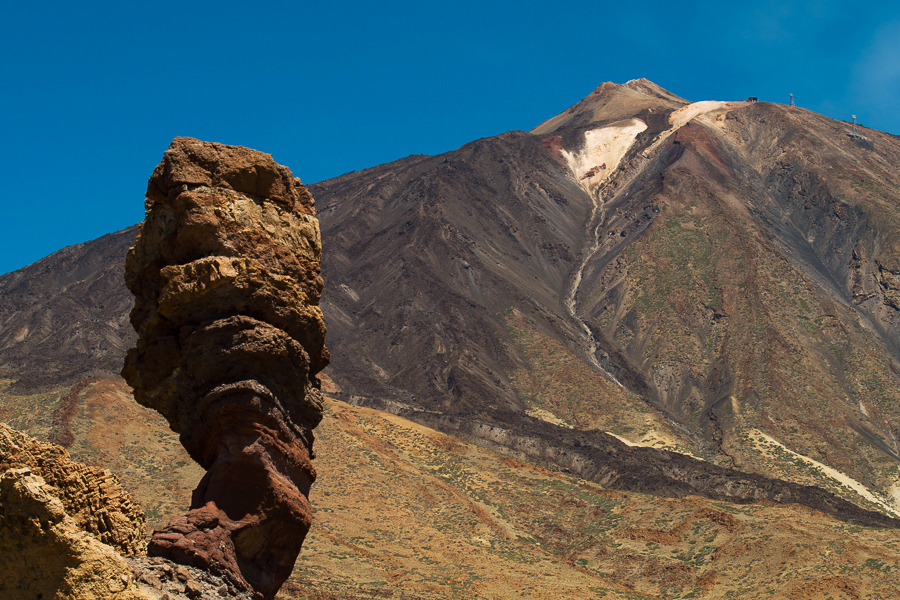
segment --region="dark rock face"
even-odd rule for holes
[[[162,412],[192,457],[208,471],[194,492],[190,512],[153,536],[148,553],[219,573],[237,586],[271,599],[290,573],[310,524],[309,489],[314,479],[312,430],[322,418],[322,408],[316,375],[329,361],[324,342],[325,326],[318,304],[322,283],[319,271],[321,244],[313,199],[289,170],[258,151],[176,137],[149,181],[146,217],[126,261],[126,284],[136,298],[131,320],[139,336],[137,347],[129,351],[122,372],[141,404]]]
[[[120,371],[124,352],[133,345],[136,336],[126,317],[134,302],[122,283],[124,254],[134,243],[137,225],[89,242],[70,246],[17,271],[0,276],[0,375],[18,379],[13,390],[24,393],[66,385],[92,376],[111,377]]]
[[[460,437],[507,454],[517,459],[550,467],[555,470],[577,474],[606,488],[676,498],[693,495],[740,504],[764,501],[801,504],[853,524],[869,527],[900,528],[900,519],[863,509],[822,489],[726,468],[676,453],[645,447],[629,447],[612,436],[598,431],[579,431],[555,427],[537,419],[525,418],[514,428],[506,428],[472,419],[462,420],[403,411],[406,416],[453,433]]]

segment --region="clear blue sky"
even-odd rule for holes
[[[254,2],[74,2],[9,2],[3,8],[4,31],[0,41],[0,177],[0,273],[19,268],[64,246],[92,239],[140,221],[146,181],[173,136],[184,135],[267,151],[309,183],[417,153],[436,154],[456,148],[469,141],[513,129],[527,130],[580,100],[602,82],[645,77],[690,100],[759,98],[783,103],[793,91],[797,104],[842,120],[855,113],[862,124],[900,135],[900,2],[758,0],[754,2],[525,2]]]

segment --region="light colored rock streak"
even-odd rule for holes
[[[646,123],[638,119],[630,119],[621,123],[585,132],[585,145],[578,151],[573,153],[563,150],[562,154],[579,183],[591,194],[619,166],[622,159],[633,144],[638,134],[648,129]]]
[[[700,101],[682,107],[670,114],[669,119],[670,128],[662,132],[643,153],[644,158],[650,157],[657,148],[682,127],[696,118],[705,117],[713,118],[722,116],[732,110],[752,104],[747,101]],[[713,123],[718,125],[720,123],[714,119]]]
[[[706,460],[698,453],[694,453],[684,446],[682,441],[659,429],[651,428],[640,436],[636,441],[614,433],[610,431],[603,432],[614,437],[628,446],[633,447],[641,447],[659,449],[682,454],[700,460]],[[647,423],[651,422],[648,418]]]
[[[582,256],[582,260],[571,281],[564,300],[564,304],[569,314],[582,330],[588,346],[587,355],[592,365],[611,381],[620,387],[624,387],[615,377],[604,369],[596,357],[599,345],[589,327],[576,313],[576,297],[586,265],[600,247],[597,218],[601,207],[600,194],[600,187],[618,167],[621,161],[634,142],[638,134],[647,129],[647,124],[638,119],[631,119],[585,133],[585,145],[576,152],[562,152],[575,178],[587,191],[592,201],[592,210],[588,225],[593,231],[590,245]]]
[[[527,415],[558,426],[570,429],[573,429],[573,426],[567,422],[561,419],[549,411],[536,407],[532,407],[525,411]]]
[[[603,185],[616,170],[638,135],[647,129],[646,122],[633,118],[586,132],[584,146],[576,152],[561,151],[575,179],[590,195],[593,205],[588,227],[593,231],[590,245],[582,256],[582,260],[571,281],[564,300],[564,304],[569,314],[582,330],[588,345],[588,357],[592,364],[609,379],[622,387],[621,383],[603,368],[596,357],[599,345],[589,327],[576,313],[576,299],[586,265],[601,246],[598,217],[602,206],[601,197]],[[730,111],[750,104],[749,102],[701,101],[684,106],[673,112],[669,118],[670,128],[661,133],[641,155],[641,159],[648,159],[659,146],[680,128],[696,118],[711,118],[720,117]]]
[[[841,485],[851,489],[862,497],[879,506],[889,514],[900,518],[900,510],[889,504],[881,497],[875,494],[862,484],[854,479],[832,468],[804,455],[794,452],[769,435],[757,429],[752,429],[749,433],[751,439],[760,450],[767,451],[766,446],[775,446],[808,464]]]
[[[900,482],[899,482],[892,485],[888,490],[888,501],[895,506],[900,507]]]

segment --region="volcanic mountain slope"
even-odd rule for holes
[[[777,105],[754,104],[713,115],[703,115],[677,129],[655,154],[636,155],[624,175],[597,190],[603,206],[596,222],[600,243],[584,264],[583,284],[578,290],[576,311],[605,350],[641,374],[642,397],[667,416],[687,426],[720,461],[752,470],[759,454],[757,439],[777,439],[797,452],[826,463],[881,492],[896,505],[900,417],[897,352],[898,207],[900,203],[900,146],[896,137],[869,131],[870,141],[851,138],[843,125],[801,109]],[[657,209],[661,218],[647,219]]]
[[[336,352],[333,374],[353,395],[394,399],[396,403],[460,418],[477,417],[498,422],[516,421],[526,408],[522,390],[512,383],[512,375],[529,363],[511,330],[510,320],[523,316],[526,329],[551,338],[584,358],[584,325],[569,315],[564,302],[581,254],[594,238],[589,223],[597,207],[563,158],[565,140],[559,136],[542,137],[520,131],[470,143],[456,151],[436,157],[414,157],[309,186],[319,202],[324,232],[331,245],[323,267],[334,288],[325,303],[332,337],[347,350]],[[605,429],[614,428],[618,421],[651,420],[663,430],[669,429],[638,396],[614,382],[589,375],[590,395],[571,416],[582,428],[596,425],[596,408],[603,406]],[[653,97],[648,102],[659,106],[647,119],[660,127],[671,100]]]
[[[845,125],[799,108],[751,102],[686,102],[645,80],[603,85],[579,104],[528,133],[512,132],[472,143],[439,157],[414,157],[310,186],[321,207],[324,240],[330,240],[322,270],[332,289],[324,297],[335,354],[333,374],[354,402],[380,406],[486,443],[497,442],[469,426],[474,421],[540,429],[525,413],[581,430],[605,429],[636,443],[681,449],[726,465],[821,485],[853,497],[855,487],[883,510],[897,509],[900,402],[897,355],[898,227],[900,144],[897,137],[864,129],[867,138],[851,138]]]
[[[90,376],[118,376],[126,349],[132,346],[136,337],[127,318],[134,301],[124,293],[124,254],[134,243],[137,225],[89,242],[67,247],[24,268],[0,277],[0,376],[12,376],[18,390],[48,389]]]
[[[897,375],[897,222],[900,146],[896,137],[864,129],[867,139],[851,138],[846,126],[800,108],[742,102],[688,102],[643,79],[620,85],[605,83],[581,102],[532,130],[482,139],[439,157],[416,156],[309,186],[317,201],[325,246],[323,305],[334,359],[329,372],[352,403],[377,406],[526,459],[628,489],[666,494],[722,493],[702,486],[739,477],[712,463],[824,487],[869,508],[891,513],[896,509],[900,380]],[[43,378],[78,380],[88,369],[60,369],[81,346],[48,346],[35,327],[23,330],[8,310],[0,362],[20,388],[38,385]],[[25,285],[51,296],[60,290],[54,256],[0,279],[5,295],[37,316],[40,306],[27,307]],[[99,267],[62,290],[96,285],[114,265],[92,257],[106,252],[99,240],[76,250]],[[751,478],[737,486],[740,498],[780,497],[813,502],[797,489],[773,495],[773,483]],[[601,432],[607,431],[632,444],[671,449],[708,459],[706,464],[664,453],[632,450]],[[121,324],[130,305],[123,287],[110,286],[103,303],[122,300]],[[100,330],[88,319],[79,320],[76,339]],[[93,344],[81,355],[105,360],[104,346]],[[30,355],[42,369],[24,368]]]

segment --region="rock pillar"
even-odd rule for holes
[[[309,488],[315,478],[312,430],[322,418],[322,403],[316,375],[328,362],[324,322],[319,308],[321,243],[313,198],[291,171],[260,151],[176,137],[148,182],[145,219],[126,261],[126,284],[136,298],[131,321],[139,336],[137,347],[128,352],[123,373],[138,402],[163,414],[190,454],[207,472],[194,492],[190,512],[154,534],[147,553],[217,573],[262,598],[272,598],[290,573],[310,525]]]

